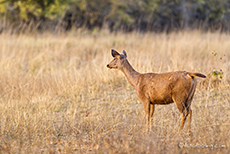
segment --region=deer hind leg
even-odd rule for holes
[[[192,116],[192,112],[191,108],[189,108],[188,121],[188,130],[190,134],[191,132],[191,124]]]
[[[196,86],[197,84],[196,79],[193,79],[191,83],[191,86],[188,92],[184,91],[184,92],[173,96],[172,98],[179,110],[181,114],[182,119],[181,122],[180,126],[180,130],[182,130],[184,126],[184,124],[188,116],[188,131],[191,132],[191,124],[192,112],[191,108],[190,108],[193,97],[195,92]]]
[[[191,135],[192,131],[191,133],[191,127],[192,115],[191,104],[193,97],[195,93],[197,83],[196,79],[193,80],[195,81],[191,83],[193,83],[189,93],[187,104],[188,102],[187,107],[188,105],[188,130]]]
[[[177,97],[175,97],[174,95],[173,100],[181,114],[181,121],[180,128],[179,130],[181,131],[183,129],[184,125],[185,122],[189,113],[190,108],[187,104],[187,101],[184,99],[180,99],[184,97],[179,96]]]
[[[189,114],[188,109],[185,107],[182,112],[181,114],[181,118],[180,131],[183,129],[184,125],[185,122]]]

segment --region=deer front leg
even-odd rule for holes
[[[149,129],[147,129],[149,132],[150,124],[150,118],[152,117],[154,110],[154,106],[151,107],[151,103],[148,97],[149,96],[143,95],[142,91],[138,91],[137,94],[137,95],[143,104],[145,112],[146,123],[146,127]]]
[[[151,116],[150,112],[151,114],[150,109],[151,111],[150,102],[148,101],[144,102],[143,102],[146,116],[146,126],[149,132],[150,124],[150,117]]]
[[[150,128],[152,128],[153,116],[155,109],[155,105],[151,103],[150,104]]]

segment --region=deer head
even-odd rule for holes
[[[111,55],[115,58],[106,66],[111,69],[113,68],[116,69],[121,69],[122,67],[122,63],[123,65],[124,61],[126,61],[127,55],[125,51],[126,50],[123,50],[123,54],[119,54],[116,50],[112,49],[111,50]]]

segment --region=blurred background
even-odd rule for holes
[[[78,30],[80,31],[85,29],[95,31],[106,28],[112,32],[117,31],[122,31],[127,32],[134,31],[147,32],[151,31],[158,32],[167,31],[165,32],[175,31],[183,29],[195,29],[215,31],[230,31],[230,0],[192,0],[188,1],[184,0],[125,0],[127,1],[119,0],[0,0],[0,32],[10,29],[13,32],[47,31],[47,30],[57,32],[63,31]]]

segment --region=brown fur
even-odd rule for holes
[[[125,51],[123,49],[123,54],[120,54],[112,48],[111,52],[114,59],[106,66],[109,68],[113,68],[121,70],[127,78],[130,84],[134,87],[139,98],[143,103],[146,115],[147,125],[151,124],[150,119],[151,121],[153,116],[155,105],[164,105],[169,104],[174,102],[179,110],[181,114],[182,119],[181,121],[180,130],[182,130],[186,119],[188,116],[188,124],[189,132],[191,129],[191,120],[192,112],[191,107],[191,102],[195,92],[197,82],[195,77],[200,77],[205,78],[206,76],[202,74],[198,73],[191,73],[184,71],[171,72],[158,74],[156,73],[147,73],[143,74],[139,73],[133,69],[126,58],[127,56]]]

